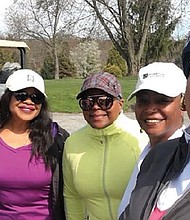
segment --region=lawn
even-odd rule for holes
[[[81,84],[82,86],[83,79],[67,78],[62,78],[64,79],[56,80],[45,80],[46,90],[46,92],[50,106],[51,111],[54,112],[77,113],[81,111],[78,105],[78,101],[76,100],[76,96],[80,90]],[[134,101],[135,100],[133,100],[128,103],[126,99],[128,96],[133,90],[134,89],[137,78],[135,77],[125,77],[121,79],[119,79],[119,80],[121,84],[123,93],[123,97],[125,101],[124,107],[124,111],[131,111],[131,106],[133,105]]]

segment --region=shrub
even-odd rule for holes
[[[121,56],[115,47],[113,47],[109,50],[108,54],[107,65],[107,67],[113,66],[117,66],[120,69],[122,76],[125,76],[127,71],[125,70],[127,70],[126,66],[126,62]]]
[[[104,68],[104,71],[108,72],[112,74],[118,78],[122,78],[122,73],[121,69],[117,66],[115,65],[110,65],[112,66],[108,66]]]

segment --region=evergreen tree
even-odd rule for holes
[[[113,72],[114,70],[115,69],[117,73],[116,74],[117,76],[118,74],[120,78],[121,77],[125,75],[126,75],[127,71],[126,70],[126,62],[121,56],[118,51],[115,47],[113,47],[108,51],[108,55],[107,64],[105,68],[108,72],[108,69],[110,69],[110,66]]]
[[[68,57],[69,52],[69,48],[67,43],[65,42],[60,46],[59,51],[60,51],[58,55],[59,67],[59,78],[62,78],[66,76],[75,76],[76,74],[76,69],[73,62],[71,61],[69,55]],[[46,56],[45,58],[43,67],[41,69],[41,75],[46,79],[53,79],[54,77],[54,67],[55,69],[54,60],[49,52]]]

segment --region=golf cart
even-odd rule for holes
[[[4,91],[6,79],[7,79],[9,75],[11,75],[14,71],[18,69],[25,68],[26,62],[26,49],[29,49],[28,45],[24,42],[20,41],[1,40],[0,41],[0,49],[5,49],[7,48],[12,49],[17,51],[18,49],[19,53],[19,60],[14,63],[6,62],[3,67],[1,71],[0,69],[0,97]]]

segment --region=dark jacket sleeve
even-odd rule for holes
[[[64,204],[63,193],[63,181],[62,162],[62,158],[65,141],[69,135],[69,133],[64,129],[58,126],[58,132],[54,139],[54,143],[52,147],[52,149],[54,156],[56,160],[57,161],[54,169],[53,169],[52,188],[53,193],[52,196],[53,216],[54,216],[53,220],[65,220]]]

